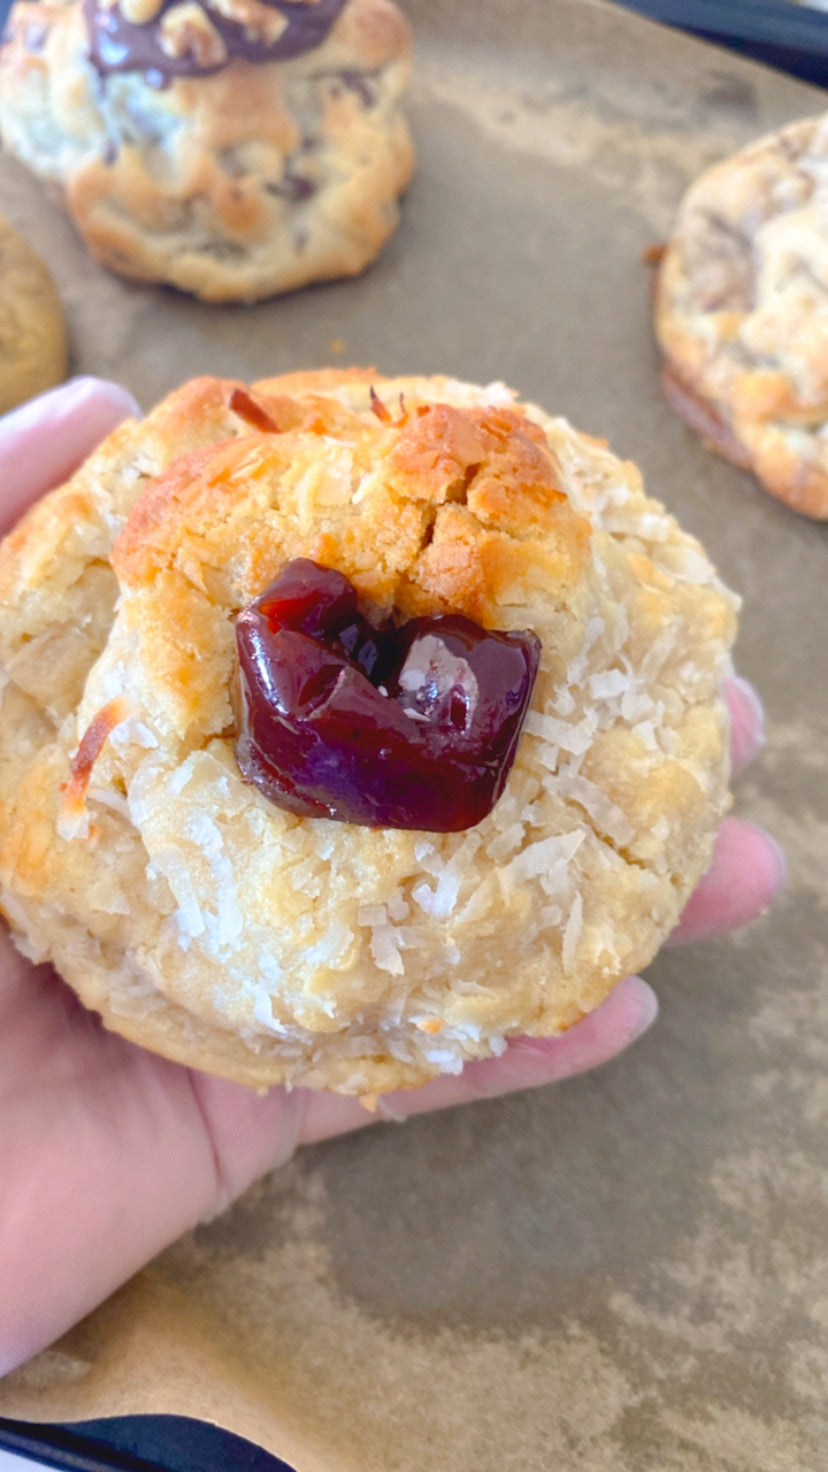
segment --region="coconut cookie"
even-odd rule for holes
[[[597,1006],[622,975],[647,965],[710,861],[715,828],[728,805],[728,723],[720,691],[735,630],[735,604],[700,547],[643,488],[636,467],[497,384],[483,389],[445,378],[390,379],[353,370],[302,373],[250,386],[206,377],[184,385],[142,422],[120,426],[70,482],[37,505],[0,548],[0,877],[3,909],[24,952],[52,962],[109,1027],[169,1057],[257,1086],[279,1081],[365,1094],[409,1086],[504,1049],[511,1034],[554,1035]]]
[[[0,413],[4,413],[29,398],[59,383],[66,374],[67,352],[63,310],[54,284],[45,266],[23,236],[0,214]]]
[[[656,332],[665,360],[663,384],[668,401],[710,445],[738,465],[751,469],[765,488],[795,510],[818,519],[828,515],[828,114],[794,123],[709,170],[691,187],[681,206],[675,230],[660,266],[656,299]]]
[[[62,187],[73,221],[96,258],[114,271],[140,281],[169,283],[208,301],[253,301],[323,279],[357,274],[375,257],[399,221],[398,199],[413,168],[412,144],[400,106],[411,66],[408,24],[390,0],[85,0],[19,0],[12,10],[0,56],[0,132],[5,146],[40,177]]]

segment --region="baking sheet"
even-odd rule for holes
[[[0,1415],[44,1421],[159,1411],[211,1418],[310,1472],[551,1472],[816,1472],[825,1465],[828,1340],[828,1173],[826,1157],[828,761],[828,531],[786,512],[742,474],[708,454],[659,398],[642,251],[665,236],[684,186],[704,165],[765,130],[823,107],[823,93],[590,0],[409,1],[419,44],[412,110],[421,161],[399,235],[362,280],[323,286],[253,308],[218,308],[115,280],[89,260],[60,211],[13,161],[0,159],[1,206],[50,262],[69,312],[75,370],[119,377],[146,406],[196,371],[252,376],[333,361],[371,362],[386,372],[444,371],[480,380],[502,378],[640,462],[649,485],[703,540],[745,602],[738,663],[763,691],[769,711],[769,750],[737,786],[737,811],[767,824],[787,848],[792,880],[773,913],[741,935],[664,953],[650,970],[663,1010],[654,1030],[623,1059],[564,1085],[314,1147],[249,1193],[228,1215],[185,1238],[68,1336],[0,1384]]]
[[[828,0],[616,0],[631,10],[683,30],[824,87],[828,84],[828,21],[824,15],[815,12],[828,10]]]

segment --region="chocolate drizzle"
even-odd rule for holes
[[[257,63],[289,59],[321,46],[348,0],[318,0],[312,4],[294,0],[264,0],[285,18],[287,25],[276,41],[269,43],[250,38],[249,28],[226,18],[205,3],[203,8],[214,30],[223,40],[227,54],[222,62],[200,63],[190,50],[180,56],[169,56],[159,43],[160,24],[164,16],[180,0],[166,0],[152,20],[144,24],[135,24],[126,20],[117,5],[109,8],[96,0],[82,0],[90,44],[90,59],[100,74],[135,71],[144,73],[151,86],[164,87],[177,77],[212,75],[236,58]]]

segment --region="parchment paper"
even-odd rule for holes
[[[828,1250],[826,936],[828,530],[796,518],[703,448],[660,402],[642,250],[666,235],[682,189],[703,166],[766,129],[824,107],[824,94],[589,0],[409,1],[420,44],[412,107],[421,161],[398,237],[367,276],[250,309],[221,309],[115,280],[88,259],[58,207],[9,159],[0,160],[1,206],[49,259],[69,311],[75,369],[120,377],[147,405],[194,371],[250,376],[327,362],[344,339],[340,361],[372,362],[388,372],[443,370],[480,380],[501,377],[639,461],[650,485],[703,540],[746,601],[738,662],[763,690],[771,721],[768,753],[737,786],[737,810],[770,826],[788,850],[792,880],[770,916],[738,936],[663,954],[650,972],[663,1004],[660,1022],[632,1053],[594,1074],[545,1091],[370,1132],[304,1153],[213,1224],[188,1236],[67,1337],[0,1385],[0,1414],[42,1421],[152,1411],[204,1416],[251,1438],[309,1472],[708,1472],[814,1472],[828,1465]]]

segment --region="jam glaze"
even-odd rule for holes
[[[200,58],[193,48],[172,56],[161,44],[161,25],[165,16],[181,0],[163,0],[152,20],[139,24],[128,21],[117,4],[109,5],[103,0],[82,0],[90,47],[90,60],[101,76],[111,73],[136,71],[143,73],[150,86],[163,88],[176,78],[215,74],[234,59],[262,62],[290,59],[321,46],[348,0],[261,0],[284,18],[286,25],[279,38],[268,43],[253,34],[248,27],[227,17],[207,2],[202,7],[215,33],[222,39],[225,55],[219,60]]]
[[[366,826],[450,832],[473,827],[490,812],[503,790],[514,756],[539,665],[541,642],[532,631],[502,633],[485,630],[461,613],[415,618],[400,624],[373,618],[360,609],[357,592],[343,574],[305,559],[290,561],[276,581],[238,615],[236,630],[239,665],[240,724],[235,753],[242,775],[277,805],[302,816],[324,817]]]

